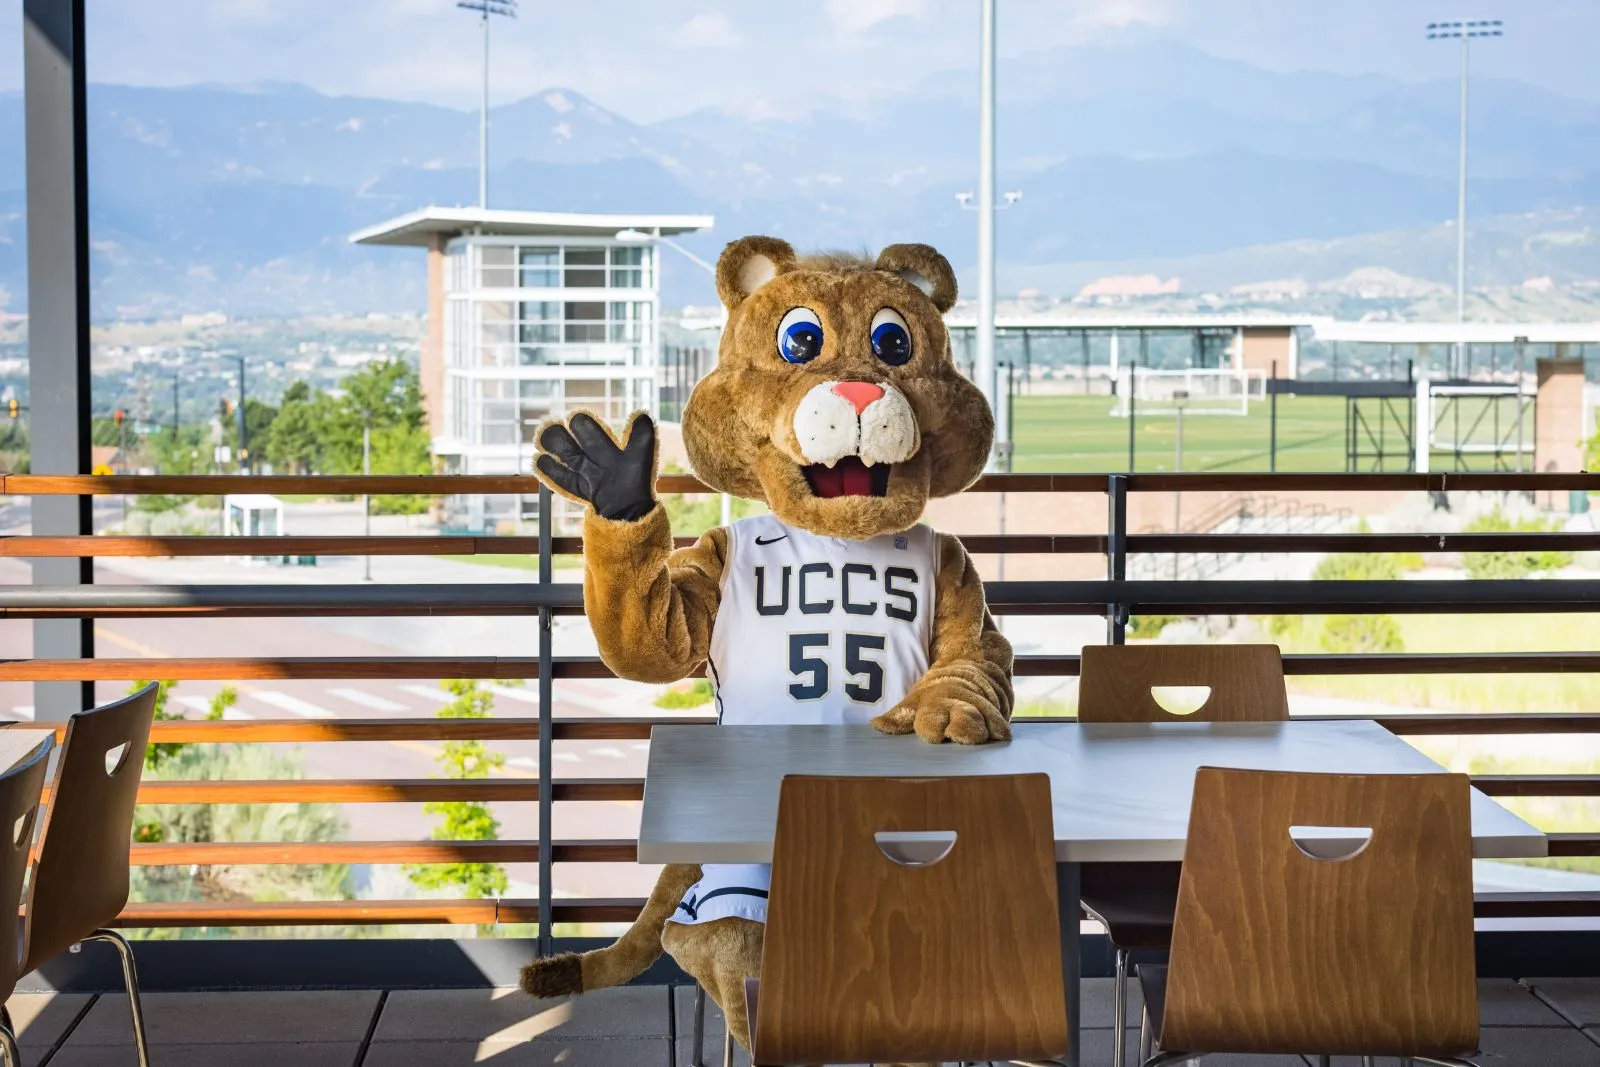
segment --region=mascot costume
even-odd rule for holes
[[[845,255],[801,257],[783,240],[753,235],[727,245],[717,264],[716,285],[728,316],[715,369],[695,387],[683,416],[684,443],[695,475],[712,489],[765,503],[772,512],[708,531],[692,546],[675,551],[667,515],[654,496],[657,462],[654,424],[636,413],[620,440],[587,412],[540,428],[536,472],[553,490],[585,505],[585,606],[604,662],[621,678],[664,684],[703,674],[711,679],[720,723],[736,724],[868,723],[887,734],[915,733],[926,742],[976,744],[1010,738],[1012,651],[987,611],[980,577],[958,539],[918,524],[929,499],[960,493],[978,477],[992,448],[993,421],[984,397],[955,367],[942,314],[956,302],[956,277],[942,254],[925,245],[890,245],[874,260]],[[769,870],[761,865],[666,866],[636,923],[609,948],[534,961],[522,973],[525,991],[546,998],[619,985],[641,974],[665,949],[720,1005],[738,1042],[748,1040],[743,979],[759,975]]]

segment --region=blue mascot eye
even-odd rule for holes
[[[893,309],[885,307],[879,310],[873,319],[870,336],[871,345],[874,355],[884,363],[894,366],[905,365],[912,358],[912,344],[907,324],[901,315]]]
[[[777,333],[777,346],[779,355],[786,361],[793,364],[801,364],[809,362],[821,354],[824,338],[822,326],[816,313],[805,307],[795,307],[785,314],[779,325]]]

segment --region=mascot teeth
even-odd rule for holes
[[[794,434],[806,462],[832,468],[842,459],[856,455],[866,466],[897,463],[912,457],[918,445],[917,421],[904,394],[894,388],[863,382],[822,382],[810,389],[793,415]]]

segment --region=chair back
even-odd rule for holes
[[[28,948],[25,974],[95,931],[108,925],[125,906],[129,890],[129,857],[133,814],[155,708],[157,686],[153,683],[127,698],[73,715],[69,718],[27,902]]]
[[[782,781],[752,1058],[756,1065],[1053,1058],[1067,1051],[1050,788],[1046,774],[928,779],[790,776]]]
[[[1289,716],[1281,655],[1276,644],[1146,644],[1138,645],[1088,645],[1082,651],[1077,717],[1083,722],[1246,722],[1286,720]],[[1197,696],[1205,699],[1191,712],[1187,708]],[[1209,688],[1209,694],[1192,691],[1197,687]],[[1162,707],[1162,700],[1179,713]]]
[[[21,924],[14,920],[20,907],[48,765],[48,755],[54,746],[54,736],[47,734],[34,750],[0,776],[0,915],[13,916],[12,921],[0,922],[0,1004],[10,997],[23,970],[25,944],[22,939]]]
[[[1477,1046],[1479,1020],[1476,993],[1469,779],[1459,774],[1381,775],[1308,774],[1203,768],[1197,773],[1176,915],[1160,1044],[1164,1048],[1214,1052],[1408,1056],[1462,1055]]]

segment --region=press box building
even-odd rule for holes
[[[509,474],[530,471],[536,428],[546,419],[581,406],[618,421],[635,409],[657,413],[657,373],[660,362],[658,238],[710,228],[711,216],[580,213],[429,207],[352,234],[356,244],[419,247],[427,250],[427,316],[420,361],[421,380],[434,454],[442,460],[444,474]],[[494,530],[538,519],[538,497],[531,494],[520,499],[504,495],[452,497],[447,503],[447,526],[464,531]],[[557,518],[568,525],[564,506]]]

